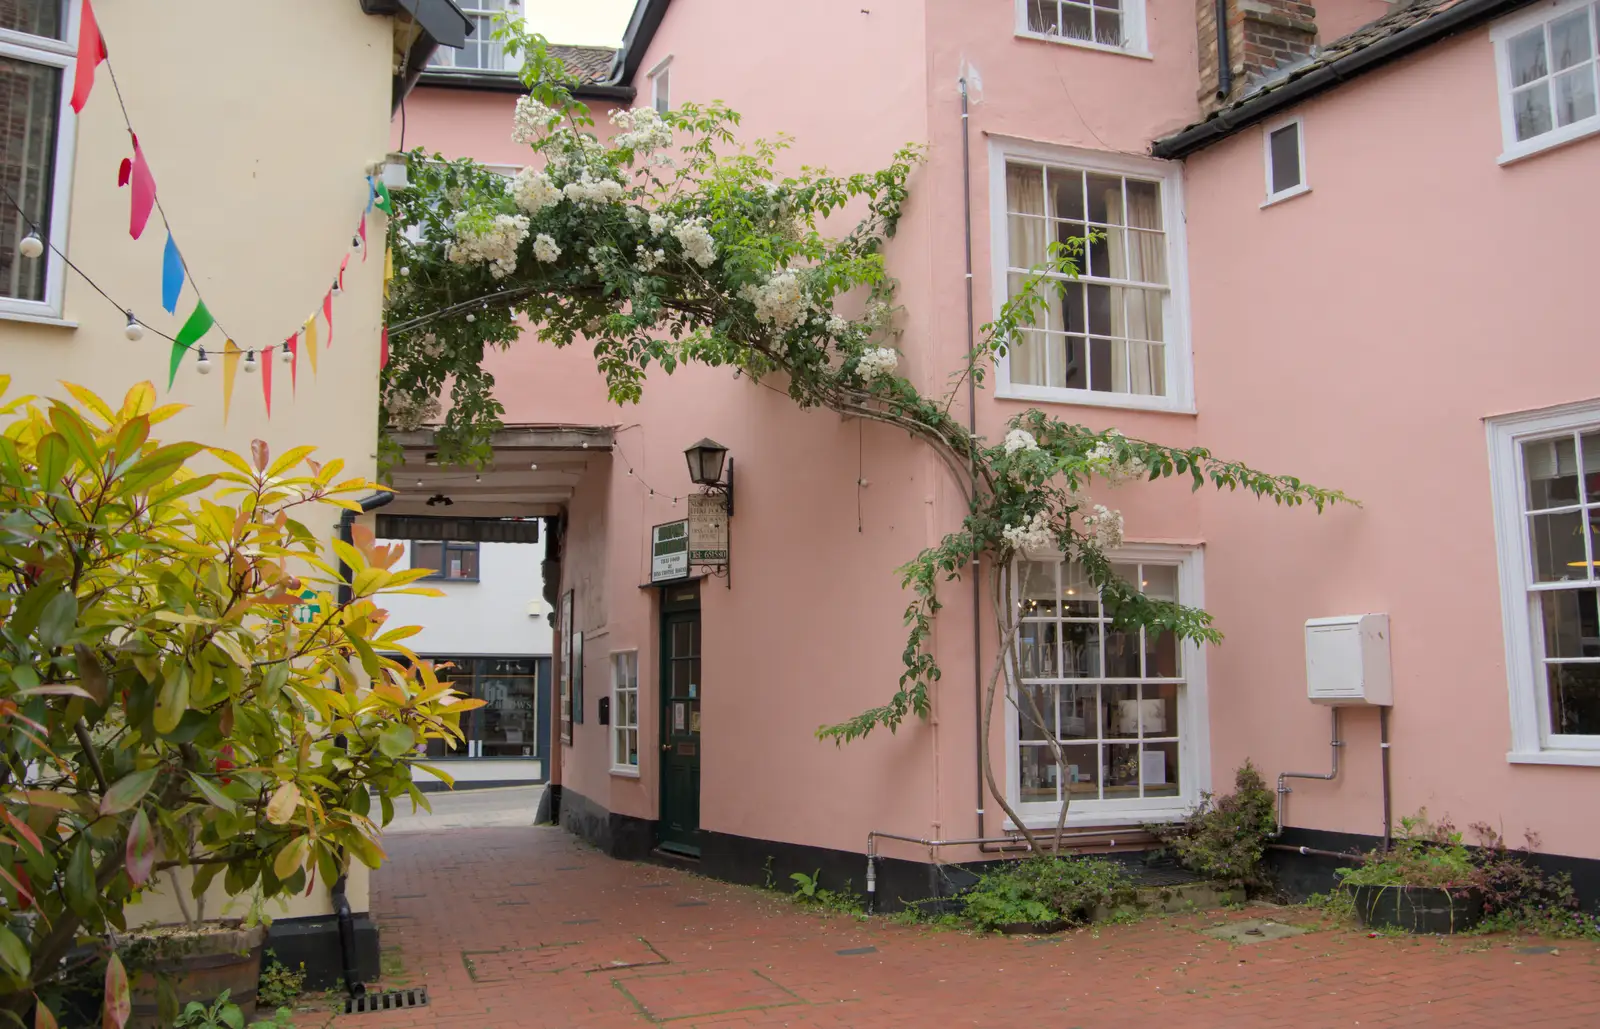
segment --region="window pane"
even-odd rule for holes
[[[1146,630],[1145,668],[1144,675],[1149,678],[1177,678],[1182,676],[1180,658],[1180,652],[1177,639],[1172,633]]]
[[[1054,686],[1023,685],[1020,690],[1017,699],[1017,715],[1020,741],[1040,741],[1048,739],[1055,731],[1054,718]]]
[[[1055,293],[1055,302],[1052,306],[1052,328],[1064,330],[1071,333],[1083,333],[1086,327],[1085,296],[1086,285],[1078,281],[1059,281]]]
[[[1132,227],[1159,230],[1163,227],[1162,221],[1159,183],[1127,179],[1126,183],[1127,203],[1127,224]]]
[[[1008,348],[1010,382],[1027,385],[1045,385],[1045,375],[1044,334],[1035,330],[1024,329]]]
[[[1049,185],[1052,202],[1052,216],[1058,219],[1078,221],[1084,220],[1083,172],[1075,170],[1052,168],[1049,171]]]
[[[447,558],[448,564],[447,577],[454,579],[477,579],[479,575],[478,559],[479,555],[477,547],[452,545],[447,550]]]
[[[1126,383],[1126,344],[1120,340],[1090,339],[1090,390],[1106,392],[1129,392]]]
[[[1086,288],[1088,331],[1093,334],[1109,336],[1122,334],[1123,326],[1122,293],[1120,288],[1088,284]]]
[[[1055,34],[1057,30],[1056,20],[1057,6],[1057,0],[1029,0],[1027,9],[1028,17],[1028,27],[1030,31],[1048,34]]]
[[[412,542],[410,554],[412,568],[427,568],[437,571],[443,568],[443,544],[436,542]]]
[[[1095,799],[1098,795],[1099,746],[1093,744],[1062,746],[1068,792],[1072,799]]]
[[[1292,123],[1272,133],[1269,140],[1269,147],[1272,172],[1271,192],[1275,194],[1292,188],[1300,184],[1299,153],[1299,124]]]
[[[1160,233],[1130,230],[1127,234],[1127,278],[1138,281],[1165,285],[1168,281],[1166,262],[1166,237]]]
[[[1580,511],[1551,514],[1535,514],[1529,516],[1529,532],[1536,582],[1547,582],[1588,578],[1588,569]]]
[[[1522,444],[1528,510],[1537,510],[1578,504],[1577,448],[1572,436],[1557,439],[1533,441]],[[1595,455],[1600,458],[1600,447]]]
[[[1540,26],[1513,38],[1508,47],[1513,86],[1521,86],[1546,75],[1548,70],[1545,55],[1544,28]]]
[[[1021,617],[1049,616],[1055,614],[1056,574],[1057,563],[1028,561],[1018,561],[1017,569],[1021,607]]]
[[[1019,775],[1020,799],[1023,803],[1038,802],[1055,802],[1057,798],[1057,770],[1051,749],[1046,744],[1020,745],[1020,771]]]
[[[1137,738],[1139,734],[1139,708],[1138,697],[1139,687],[1135,685],[1102,686],[1102,697],[1104,704],[1105,738]]]
[[[1168,600],[1177,600],[1177,566],[1146,564],[1141,567],[1142,574],[1141,585],[1143,593],[1151,597]]]
[[[1545,641],[1545,658],[1567,658],[1600,657],[1600,621],[1597,617],[1596,593],[1591,589],[1542,592],[1539,596]]]
[[[1091,12],[1089,8],[1075,4],[1063,4],[1061,8],[1059,34],[1067,38],[1078,40],[1089,40],[1093,37]]]
[[[1129,630],[1113,629],[1107,632],[1105,645],[1106,675],[1111,678],[1138,678],[1140,674],[1140,644],[1138,629]]]
[[[1028,269],[1045,263],[1047,244],[1050,240],[1051,223],[1044,218],[1013,214],[1009,216],[1009,265],[1014,268]]]
[[[1066,562],[1061,566],[1063,614],[1074,617],[1098,617],[1100,612],[1098,594],[1082,567],[1075,562]]]
[[[1007,211],[1040,216],[1045,216],[1044,200],[1043,170],[1037,167],[1007,164]]]
[[[1101,642],[1101,624],[1089,622],[1061,622],[1062,646],[1062,667],[1058,675],[1067,678],[1097,678],[1101,676],[1100,646]]]
[[[1061,739],[1097,739],[1099,735],[1098,687],[1093,685],[1065,685],[1058,688],[1058,730]]]
[[[1144,797],[1171,797],[1179,795],[1178,760],[1179,744],[1174,742],[1144,744],[1140,754],[1141,777]]]
[[[1106,763],[1104,797],[1108,799],[1134,798],[1138,796],[1140,779],[1139,746],[1135,744],[1111,744],[1106,747],[1107,757]]]
[[[1600,735],[1600,664],[1557,664],[1548,666],[1549,702],[1552,733],[1568,735]]]
[[[0,4],[0,28],[60,40],[65,40],[66,11],[66,0],[12,0]]]
[[[47,272],[54,255],[48,249],[38,258],[24,258],[16,250],[18,242],[28,234],[30,223],[37,226],[42,240],[50,236],[50,208],[62,73],[59,69],[0,56],[0,151],[0,182],[26,213],[26,218],[7,202],[0,218],[0,296],[32,301],[44,301]]]
[[[1109,46],[1119,46],[1123,45],[1120,14],[1098,9],[1095,13],[1095,37],[1097,42]]]
[[[1560,71],[1590,59],[1592,52],[1589,24],[1589,11],[1581,10],[1550,22],[1550,52],[1555,70]]]
[[[1058,675],[1058,643],[1056,622],[1025,622],[1019,627],[1018,640],[1019,674],[1024,678],[1052,678]]]
[[[1587,499],[1591,502],[1600,501],[1600,433],[1587,433],[1582,436],[1581,445],[1583,456],[1583,474]]]
[[[1059,351],[1053,352],[1052,379],[1051,384],[1076,389],[1083,389],[1088,387],[1087,354],[1087,344],[1082,336],[1074,335],[1061,339]]]
[[[1098,235],[1087,246],[1087,260],[1079,265],[1081,274],[1101,277],[1122,278],[1126,275],[1125,240],[1121,229],[1090,226],[1092,231]]]
[[[1142,734],[1145,738],[1178,736],[1179,732],[1178,715],[1178,687],[1175,683],[1141,686],[1142,722]]]
[[[1565,126],[1577,121],[1594,116],[1596,112],[1596,101],[1593,66],[1586,65],[1573,71],[1557,76],[1555,80],[1556,110],[1558,124]]]
[[[1113,225],[1124,225],[1122,210],[1122,181],[1121,177],[1090,173],[1086,177],[1086,183],[1089,217],[1091,222]]]
[[[1552,124],[1549,94],[1545,84],[1541,83],[1513,94],[1514,123],[1518,140],[1525,140],[1550,131]]]
[[[1087,274],[1088,260],[1087,229],[1083,223],[1072,221],[1055,221],[1054,226],[1054,241],[1063,244],[1068,250],[1074,265],[1080,274]]]

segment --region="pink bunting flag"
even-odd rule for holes
[[[338,285],[341,291],[344,289],[344,277],[348,267],[349,261],[349,254],[347,253],[342,260],[340,269],[337,280]]]
[[[125,174],[119,175],[119,184],[125,181],[131,187],[132,197],[130,219],[130,235],[135,239],[140,237],[147,224],[155,203],[156,195],[156,183],[136,136],[131,134],[133,142],[134,154],[130,162],[125,162]]]
[[[261,377],[267,417],[270,421],[272,402],[272,390],[274,355],[269,348],[261,357]]]
[[[297,392],[298,344],[298,331],[286,339],[284,344],[291,356],[290,362],[291,372],[291,386],[292,392]]]
[[[74,86],[70,103],[75,113],[80,113],[86,104],[94,83],[96,67],[108,56],[90,0],[83,0],[80,17],[79,39]]]
[[[325,346],[331,348],[331,344],[333,336],[333,313],[332,294],[331,289],[325,296],[323,303],[323,312],[328,328],[327,338]]]
[[[367,259],[368,244],[367,233],[367,221],[365,211],[361,216],[358,228],[358,235],[361,241],[362,256],[363,264]]]
[[[381,329],[380,342],[380,369],[386,368],[390,358],[389,333],[386,325]]]

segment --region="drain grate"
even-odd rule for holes
[[[357,997],[347,997],[345,1001],[344,1012],[350,1014],[406,1009],[426,1006],[428,1002],[427,987],[414,988],[376,993],[366,993]]]

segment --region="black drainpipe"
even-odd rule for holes
[[[975,763],[977,838],[985,837],[985,810],[986,792],[983,770],[984,739],[983,734],[983,707],[984,687],[981,648],[981,563],[975,559],[971,570],[974,611],[972,629],[975,713]],[[965,274],[967,337],[969,356],[975,348],[975,328],[971,196],[969,101],[965,76],[959,80],[961,99],[961,119],[963,138],[963,194],[965,237]],[[967,378],[969,407],[968,416],[969,434],[976,436],[976,381],[970,373]],[[974,496],[977,488],[975,467],[971,479]]]
[[[347,992],[351,998],[363,997],[367,990],[356,969],[354,916],[346,894],[346,875],[342,873],[332,886],[330,893],[331,902],[337,919],[342,970]],[[339,566],[340,583],[337,589],[337,601],[341,607],[350,602],[353,593],[349,584],[351,569],[341,560]],[[385,506],[394,499],[394,493],[386,491],[371,494],[358,501],[363,513]],[[352,542],[352,528],[358,513],[346,509],[341,515],[338,525],[338,538],[347,544]],[[345,738],[339,736],[334,743],[341,747],[346,746]]]
[[[1232,83],[1231,58],[1229,50],[1229,35],[1227,23],[1227,0],[1216,0],[1215,13],[1217,36],[1218,83],[1216,93],[1217,99],[1224,99],[1231,93]]]

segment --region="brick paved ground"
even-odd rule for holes
[[[1095,1029],[1397,1026],[1600,1027],[1600,946],[1505,938],[1393,939],[1328,929],[1273,942],[1234,946],[1198,932],[1218,921],[1289,912],[1228,912],[1088,930],[1045,939],[982,937],[810,914],[776,897],[667,869],[607,859],[556,828],[488,828],[388,838],[389,861],[375,877],[374,912],[402,970],[388,984],[427,985],[432,1001],[425,1009],[338,1017],[334,1029],[555,1029],[559,1027],[865,1027],[1030,1026]]]

